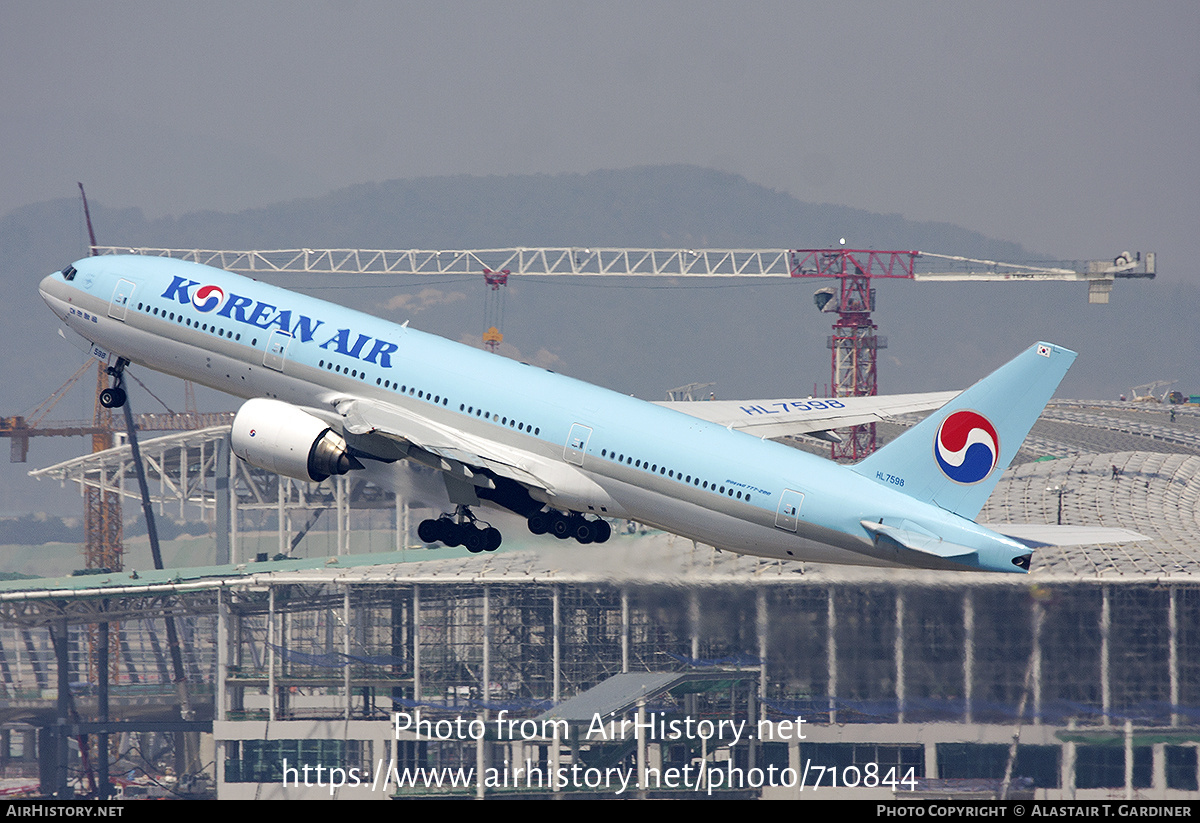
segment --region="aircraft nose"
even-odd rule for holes
[[[44,301],[55,314],[65,319],[63,300],[59,296],[64,285],[61,273],[45,276],[39,285],[39,293]]]

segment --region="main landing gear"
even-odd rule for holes
[[[496,550],[501,544],[501,533],[495,528],[478,520],[466,505],[458,505],[454,514],[444,514],[435,519],[426,519],[419,524],[417,532],[420,540],[426,544],[442,543],[449,547],[464,546],[471,553]],[[592,520],[577,512],[564,513],[551,510],[534,512],[528,519],[529,530],[536,535],[551,534],[560,539],[572,538],[581,544],[604,543],[610,538],[612,532],[609,523],[602,519]]]
[[[465,505],[458,505],[455,515],[445,514],[436,519],[426,519],[418,525],[418,535],[422,542],[427,543],[441,542],[450,547],[463,546],[470,552],[494,551],[500,546],[502,539],[501,532],[487,523],[481,524]]]
[[[107,368],[107,373],[114,378],[114,386],[101,390],[99,397],[99,403],[106,408],[119,408],[125,405],[127,398],[127,394],[124,388],[123,372],[129,361],[124,358],[118,358],[115,365]]]
[[[528,518],[528,528],[534,534],[540,535],[549,533],[560,539],[573,538],[581,544],[605,543],[611,535],[611,527],[604,519],[588,520],[582,514],[573,512],[566,514],[553,510],[536,512]]]

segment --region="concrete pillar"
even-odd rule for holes
[[[637,738],[638,785],[643,788],[647,786],[647,735],[638,733]],[[646,709],[645,696],[641,695],[637,701],[637,720],[640,728],[646,728]]]
[[[183,444],[180,448],[178,453],[180,481],[177,492],[179,500],[179,520],[186,520],[185,504],[187,499],[188,479],[187,475],[189,450],[187,446]],[[203,466],[203,460],[202,458],[199,465]]]
[[[973,681],[975,634],[975,619],[973,589],[967,588],[963,596],[963,624],[964,628],[963,655],[964,722],[973,723]]]
[[[1152,748],[1152,782],[1151,787],[1155,794],[1155,796],[1162,797],[1167,787],[1166,772],[1166,761],[1165,744],[1161,743],[1155,743]]]
[[[628,590],[622,587],[621,592],[621,606],[622,624],[621,639],[622,661],[621,673],[629,673],[630,637],[630,615]]]
[[[97,665],[99,678],[98,699],[98,720],[102,723],[109,723],[109,677],[110,673],[109,658],[109,624],[106,619],[99,624],[97,658]],[[98,735],[97,747],[98,755],[98,790],[101,798],[107,798],[112,794],[109,771],[109,736],[107,732],[103,732]]]
[[[1045,609],[1041,602],[1035,601],[1033,605],[1032,626],[1032,647],[1031,652],[1033,669],[1032,674],[1033,720],[1034,725],[1042,725],[1042,676],[1043,678],[1041,637],[1045,614]]]
[[[413,680],[413,700],[418,703],[421,701],[420,654],[420,603],[419,584],[414,584],[412,590],[412,604],[411,617],[412,627],[411,632],[412,642]]]
[[[485,755],[485,736],[482,735],[477,737],[475,742],[476,756],[476,764],[475,768],[476,778],[476,800],[483,800],[485,797],[485,774],[486,770]],[[477,714],[477,718],[486,727],[486,710],[482,710]]]
[[[552,701],[556,706],[561,700],[561,657],[560,642],[561,628],[560,605],[560,589],[556,584],[552,589],[552,644],[553,692]]]
[[[394,493],[395,515],[396,520],[395,525],[396,537],[395,544],[395,550],[399,552],[405,549],[407,544],[407,505],[399,493]]]
[[[1177,710],[1180,700],[1178,641],[1178,629],[1177,586],[1170,586],[1169,591],[1168,620],[1169,632],[1169,668],[1171,715],[1171,726],[1180,726],[1180,715]]]
[[[276,721],[276,706],[277,698],[275,680],[275,668],[276,654],[274,646],[276,642],[275,631],[275,587],[269,587],[268,607],[268,616],[266,636],[268,642],[265,650],[268,660],[269,721]]]
[[[348,486],[348,479],[345,475],[334,478],[337,515],[337,545],[338,555],[343,555],[349,553],[349,535],[350,525],[349,521]]]
[[[700,611],[698,594],[695,588],[689,588],[688,593],[688,624],[691,643],[691,657],[694,661],[699,659],[699,633]]]
[[[1102,597],[1100,623],[1101,639],[1101,655],[1100,666],[1102,705],[1103,725],[1107,726],[1111,724],[1110,714],[1111,706],[1110,655],[1111,610],[1110,587],[1106,585],[1101,587]]]
[[[52,641],[56,659],[57,689],[57,710],[55,742],[56,749],[52,789],[58,798],[67,798],[68,784],[68,761],[69,753],[66,726],[69,721],[69,686],[70,680],[68,650],[68,625],[65,619],[52,626]]]
[[[1077,745],[1074,741],[1068,741],[1063,744],[1061,768],[1061,784],[1064,797],[1075,800]],[[1075,731],[1077,724],[1075,718],[1070,718],[1067,727],[1069,731]]]
[[[230,447],[228,451],[229,477],[228,491],[230,520],[229,524],[230,546],[230,563],[236,563],[241,562],[240,549],[238,543],[238,502],[236,492],[237,458]]]
[[[829,721],[831,725],[837,723],[836,700],[838,690],[837,665],[836,630],[837,623],[836,616],[834,591],[833,587],[828,587],[827,592],[827,667],[829,714]]]
[[[351,586],[346,585],[344,589],[343,602],[343,653],[348,656],[351,651],[351,628],[352,624],[351,603]],[[351,676],[351,667],[347,659],[347,665],[343,667],[343,686],[345,699],[344,712],[344,719],[349,721],[351,714],[352,695]]]
[[[482,682],[480,692],[485,705],[491,700],[490,686],[490,653],[491,649],[490,586],[484,584],[483,588],[482,643]],[[486,721],[487,710],[484,709],[484,717]]]
[[[230,448],[228,436],[218,441],[215,459],[215,489],[214,496],[215,518],[214,528],[216,548],[215,562],[218,566],[231,563],[231,524],[230,520],[231,508]]]
[[[905,601],[903,588],[896,589],[895,609],[895,693],[897,709],[897,722],[905,723],[905,677],[904,654],[904,623]]]
[[[277,552],[282,555],[286,555],[288,548],[285,531],[286,511],[285,505],[286,489],[286,485],[289,481],[281,475],[277,477],[277,541],[278,543]]]
[[[229,591],[223,588],[218,588],[217,594],[217,668],[214,689],[214,714],[217,721],[226,721],[228,709],[226,696],[229,661]],[[218,759],[218,769],[224,760]]]
[[[220,723],[228,719],[227,685],[229,662],[229,598],[231,593],[224,588],[217,588],[217,662],[214,687],[214,719]],[[226,742],[214,736],[215,757],[214,774],[216,780],[218,797],[220,797],[224,781],[224,769],[226,758]],[[218,451],[218,468],[220,464]]]
[[[768,626],[769,625],[765,590],[760,586],[756,592],[756,614],[759,667],[759,695],[765,698],[767,689]]]
[[[1124,760],[1125,800],[1133,800],[1133,768],[1134,764],[1133,749],[1133,728],[1132,721],[1127,719],[1124,724]]]

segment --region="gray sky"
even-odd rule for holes
[[[1183,264],[1200,256],[1200,5],[1194,2],[902,3],[691,2],[307,3],[5,2],[0,5],[0,214],[29,202],[73,195],[76,179],[107,205],[137,205],[153,215],[206,208],[232,210],[321,193],[350,183],[441,174],[551,173],[681,162],[720,168],[805,199],[956,223],[1059,258],[1109,256],[1122,249],[1156,250],[1164,277],[1194,276]]]

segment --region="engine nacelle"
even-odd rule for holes
[[[232,451],[240,458],[255,466],[281,475],[312,482],[320,482],[332,475],[344,475],[352,469],[363,468],[362,464],[349,453],[345,439],[322,420],[292,405],[272,399],[256,398],[245,402],[235,416],[231,434]]]

